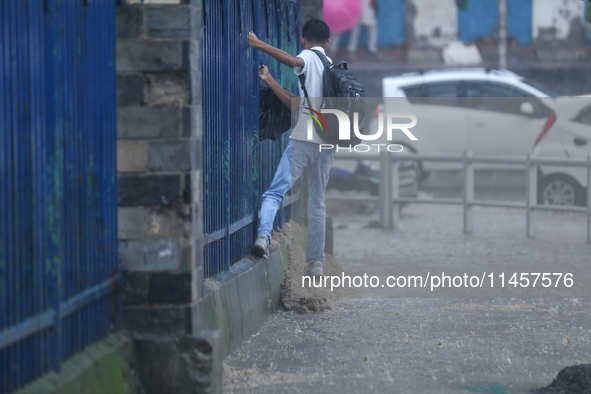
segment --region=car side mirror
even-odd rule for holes
[[[532,103],[528,102],[523,102],[520,106],[520,111],[524,114],[530,115],[534,113],[534,107]]]

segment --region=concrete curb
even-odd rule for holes
[[[281,286],[283,282],[288,263],[288,254],[287,245],[282,243],[277,249],[270,249],[268,259],[259,259],[249,256],[234,264],[229,271],[221,273],[204,281],[204,295],[203,299],[204,315],[204,328],[219,328],[222,334],[221,343],[222,358],[226,356],[234,350],[244,341],[258,330],[270,314],[277,310],[280,302]]]

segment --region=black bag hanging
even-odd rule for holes
[[[280,136],[291,128],[291,111],[268,86],[261,86],[260,89],[259,114],[259,140],[277,140]]]

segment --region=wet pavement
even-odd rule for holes
[[[444,271],[451,274],[492,272],[495,277],[504,272],[574,272],[574,285],[568,289],[561,283],[556,287],[519,288],[481,287],[431,291],[427,288],[412,289],[381,287],[355,289],[347,298],[332,301],[332,311],[307,314],[280,312],[269,318],[260,331],[225,359],[225,392],[236,393],[383,393],[517,393],[548,385],[562,367],[591,362],[591,315],[587,286],[590,280],[591,246],[585,243],[585,217],[581,214],[538,212],[536,240],[525,237],[525,214],[523,210],[476,208],[474,212],[474,235],[462,234],[462,207],[411,205],[403,209],[399,231],[388,232],[372,227],[371,222],[378,219],[376,214],[354,214],[349,206],[330,210],[342,213],[334,218],[335,234],[335,256],[348,275],[374,275],[383,283],[388,275],[422,275]]]

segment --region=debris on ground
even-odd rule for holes
[[[284,282],[281,289],[281,298],[283,307],[287,311],[294,311],[298,313],[305,313],[325,311],[331,309],[330,300],[346,297],[351,293],[351,289],[338,287],[331,291],[330,282],[328,287],[302,287],[302,275],[306,267],[305,236],[305,230],[294,221],[284,224],[283,232],[279,233],[274,233],[273,238],[283,240],[288,244],[289,263]],[[326,260],[323,267],[325,276],[342,276],[344,270],[332,255],[326,253]]]
[[[291,373],[283,373],[268,369],[261,369],[254,366],[254,368],[236,368],[223,362],[223,382],[224,391],[231,391],[235,389],[255,388],[262,385],[287,384],[292,384],[308,380],[308,376]]]

